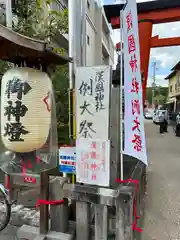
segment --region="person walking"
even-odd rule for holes
[[[167,128],[168,130],[168,119],[169,121],[168,116],[168,111],[166,108],[164,115],[164,132],[168,132]]]
[[[163,134],[165,129],[165,117],[163,112],[161,110],[159,114],[160,130],[160,134]]]
[[[176,117],[176,136],[180,137],[180,112],[179,112]]]

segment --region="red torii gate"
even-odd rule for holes
[[[139,28],[140,53],[141,67],[141,71],[143,74],[144,79],[143,84],[143,98],[145,102],[146,96],[146,90],[148,74],[148,69],[150,53],[151,48],[163,47],[176,46],[180,45],[180,37],[166,38],[160,39],[158,35],[153,37],[152,36],[152,30],[153,24],[167,23],[170,22],[180,21],[180,0],[156,0],[156,1],[137,3],[138,12]],[[104,9],[109,23],[111,23],[113,29],[120,29],[120,12],[125,4],[118,4],[116,5],[104,5]],[[117,49],[120,45],[118,42]]]

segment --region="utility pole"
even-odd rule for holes
[[[155,91],[156,83],[156,70],[157,70],[156,66],[156,62],[153,62],[153,77],[152,90],[152,104],[154,104]]]

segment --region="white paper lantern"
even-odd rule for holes
[[[1,135],[2,141],[6,148],[12,151],[21,153],[30,152],[39,149],[46,143],[49,133],[51,121],[51,104],[52,84],[50,79],[47,74],[38,70],[29,68],[14,68],[7,71],[4,75],[2,79],[1,90]]]

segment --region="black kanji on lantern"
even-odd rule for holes
[[[93,92],[93,81],[91,78],[89,81],[89,83],[88,83],[84,81],[83,80],[79,89],[79,91],[81,95],[86,96],[87,95],[92,96]]]
[[[95,133],[97,132],[93,130],[92,127],[93,123],[91,122],[87,122],[87,120],[83,120],[80,124],[80,129],[79,134],[83,137],[85,138],[90,137],[90,138],[92,137],[90,133],[91,132]]]
[[[20,101],[22,98],[23,93],[25,95],[32,89],[30,85],[26,82],[25,82],[20,79],[16,77],[15,77],[11,80],[9,80],[6,86],[6,90],[5,94],[6,93],[8,98],[10,98],[11,93],[17,93],[17,97]]]
[[[6,123],[6,125],[4,129],[5,131],[4,136],[8,136],[9,141],[14,142],[19,141],[21,142],[25,140],[21,138],[21,135],[24,135],[29,133],[21,123]]]
[[[103,105],[104,95],[104,81],[103,77],[104,75],[104,71],[101,71],[99,72],[96,73],[95,83],[96,81],[95,91],[96,95],[95,96],[96,106],[95,104],[96,109],[96,113],[97,112],[103,109],[104,109],[104,103]]]
[[[6,89],[5,94],[6,94],[8,99],[9,99],[7,102],[7,106],[4,107],[4,116],[7,116],[7,122],[4,128],[5,134],[4,132],[4,136],[7,136],[9,141],[14,142],[18,141],[20,142],[24,141],[24,140],[21,135],[25,135],[29,133],[30,132],[26,130],[25,126],[22,125],[21,121],[20,121],[22,116],[23,118],[28,110],[28,108],[20,101],[22,100],[22,96],[27,94],[31,89],[31,87],[28,83],[23,81],[17,77],[12,78],[14,79],[8,81],[6,85]],[[15,102],[11,100],[10,101],[11,94],[16,94],[17,99]]]
[[[12,120],[11,117],[14,117],[16,121],[17,122],[19,123],[20,122],[20,118],[25,116],[25,115],[28,110],[28,109],[24,104],[23,105],[21,101],[17,100],[15,103],[15,106],[13,106],[13,102],[12,101],[8,101],[8,106],[5,107],[4,110],[5,108],[4,116],[7,116],[7,120],[10,121]]]

